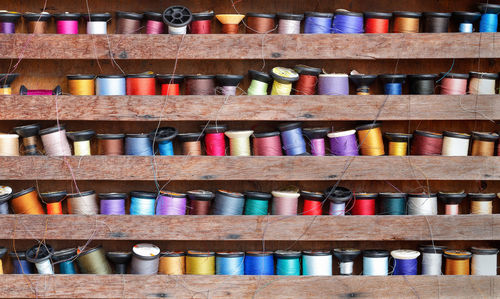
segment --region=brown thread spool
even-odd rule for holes
[[[115,156],[124,154],[124,142],[125,134],[97,134],[98,144],[98,155],[106,155]]]
[[[30,125],[20,126],[13,129],[16,133],[23,138],[23,148],[24,146],[23,155],[39,155],[37,147],[37,135],[39,134],[40,126],[39,124],[32,124]]]
[[[160,254],[159,268],[158,271],[159,274],[174,275],[181,275],[185,274],[185,252],[164,252]]]
[[[275,26],[275,21],[276,15],[274,14],[250,13],[245,14],[247,18],[246,25],[247,25],[246,30],[246,34],[261,34],[270,33],[275,30],[276,24]]]
[[[215,95],[215,75],[186,75],[185,78],[185,95]]]
[[[177,137],[180,142],[182,142],[183,155],[198,156],[202,155],[201,139],[202,141],[204,134],[205,133],[184,133],[182,134],[178,134]]]
[[[237,34],[239,30],[239,24],[241,21],[245,16],[246,15],[238,14],[219,14],[215,17],[223,24],[222,27],[222,33],[229,34]]]
[[[68,194],[67,196],[68,214],[91,215],[97,215],[99,212],[96,195],[95,191],[85,191],[84,192]]]
[[[450,17],[451,19],[451,13],[431,12],[424,12],[423,15],[425,20],[424,23],[424,32],[433,33],[443,33],[448,32],[449,22]]]
[[[422,13],[401,11],[398,11],[393,13],[395,19],[394,24],[393,33],[415,33],[419,32],[419,21]]]
[[[210,211],[211,204],[211,200],[214,198],[214,194],[212,192],[203,190],[191,190],[186,193],[190,201],[190,215],[208,215]]]
[[[48,25],[48,22],[51,20],[52,16],[51,14],[45,12],[39,13],[30,13],[28,12],[23,15],[24,19],[28,22],[28,33],[37,34],[42,34],[46,33]]]
[[[312,95],[316,94],[316,90],[318,82],[318,76],[323,71],[319,68],[316,68],[303,65],[298,65],[293,68],[299,74],[299,78],[295,85],[296,95]]]
[[[499,139],[499,135],[495,133],[477,132],[472,132],[472,141],[473,139],[471,155],[474,156],[493,156],[495,148],[495,142]]]
[[[36,215],[45,214],[41,203],[38,198],[38,195],[35,188],[33,187],[20,191],[12,195],[11,206],[15,214],[29,214]]]
[[[138,34],[141,28],[141,21],[144,15],[130,12],[125,12],[117,11],[116,14],[117,21],[116,30],[116,34]]]
[[[426,131],[415,130],[413,137],[413,143],[411,147],[411,155],[441,155],[443,139],[443,135],[439,133],[430,132]]]

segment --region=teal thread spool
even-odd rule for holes
[[[245,210],[244,215],[267,215],[269,207],[269,201],[273,196],[269,193],[254,191],[246,191],[245,194],[246,201],[245,202]]]
[[[59,264],[59,273],[62,274],[76,274],[76,272],[75,265],[73,261],[76,257],[77,255],[77,249],[75,248],[67,248],[69,249],[65,249],[54,252],[53,257],[52,255],[52,260],[58,264]]]
[[[379,200],[380,206],[379,215],[406,215],[407,213],[406,209],[407,195],[406,193],[379,193]]]
[[[276,274],[279,275],[288,275],[286,276],[300,275],[301,272],[300,263],[301,252],[297,251],[291,251],[279,250],[274,253],[276,260]]]

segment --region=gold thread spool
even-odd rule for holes
[[[11,87],[4,87],[0,88],[0,95],[11,95],[12,93]]]
[[[412,138],[412,134],[394,133],[385,132],[385,136],[389,141],[389,153],[387,153],[391,156],[406,156],[408,153],[408,143],[411,138]]]
[[[185,252],[165,252],[160,254],[159,269],[159,274],[174,275],[181,275],[185,274]]]
[[[499,139],[499,135],[495,133],[472,132],[472,138],[473,140],[471,154],[473,156],[493,156],[495,149],[495,142]]]
[[[395,19],[393,32],[396,33],[418,33],[419,31],[419,18],[415,17],[408,17],[396,16]]]
[[[361,126],[356,129],[358,134],[358,138],[360,146],[360,151],[362,155],[371,156],[380,156],[385,154],[384,147],[380,125],[381,124],[370,124]]]
[[[244,131],[226,131],[225,134],[229,139],[230,143],[230,156],[251,156],[250,143],[250,137],[254,131],[250,130],[246,130]]]
[[[93,75],[69,75],[67,76],[68,80],[69,91],[71,95],[95,95],[95,79],[94,81],[95,76]]]
[[[188,251],[186,258],[186,274],[191,275],[215,275],[215,253],[213,252]]]
[[[469,251],[451,250],[444,250],[444,256],[446,259],[445,271],[445,275],[470,275],[470,259],[472,255]]]
[[[15,134],[0,134],[0,156],[19,156],[19,135]]]
[[[299,74],[292,69],[281,67],[274,67],[271,72],[271,75],[274,80],[271,91],[271,95],[290,95],[292,88],[292,84],[299,79]]]
[[[78,254],[77,261],[80,269],[83,274],[99,274],[103,275],[108,274],[112,274],[112,269],[105,256],[104,251],[101,246],[94,248]]]
[[[41,203],[38,198],[38,195],[35,188],[32,187],[13,194],[11,202],[11,206],[15,214],[29,214],[36,215],[45,214]]]
[[[28,33],[37,34],[43,34],[46,32],[47,28],[47,22],[45,21],[30,21],[28,24]]]
[[[468,196],[471,202],[471,214],[486,215],[492,214],[493,206],[492,204],[493,200],[498,196],[494,193],[469,193]]]

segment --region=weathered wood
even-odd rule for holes
[[[103,35],[66,35],[46,34],[42,35],[14,34],[3,37],[0,43],[0,58],[9,59],[19,58],[30,59],[173,59],[242,59],[359,59],[367,60],[380,59],[456,58],[498,58],[500,54],[497,50],[500,46],[500,33],[449,33],[437,34],[419,33],[417,34],[369,34],[287,35],[273,34],[263,35],[253,34],[231,35],[216,34],[208,35]]]
[[[64,240],[152,240],[187,241],[191,240],[220,241],[236,240],[243,241],[285,241],[289,240],[312,241],[387,241],[404,240],[409,241],[442,240],[500,240],[500,215],[412,216],[348,216],[340,217],[324,215],[318,216],[199,216],[192,215],[180,216],[141,216],[135,215],[115,216],[101,215],[93,216],[71,215],[5,215],[0,217],[0,239],[30,240],[35,239]],[[78,227],[78,229],[67,229],[70,227]]]
[[[178,298],[341,298],[457,298],[497,297],[500,290],[500,278],[496,276],[393,276],[386,277],[340,276],[327,277],[289,276],[211,276],[123,275],[31,275],[27,276],[15,275],[3,275],[0,285],[0,296],[4,298],[36,297],[51,298]]]
[[[164,121],[218,120],[223,121],[246,120],[305,120],[309,121],[346,120],[436,120],[500,120],[500,96],[496,95],[477,96],[473,95],[460,96],[440,95],[425,96],[417,95],[388,96],[384,95],[358,96],[235,96],[227,98],[223,96],[178,96],[174,97],[154,96],[75,96],[14,96],[0,96],[0,106],[7,107],[0,115],[0,120],[54,120],[58,117],[62,120],[127,121],[157,121],[161,118]],[[55,108],[56,101],[59,110],[57,115]]]

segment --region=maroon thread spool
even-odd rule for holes
[[[282,151],[282,147],[280,135],[280,131],[273,131],[275,132],[253,133],[253,151],[255,156],[281,156],[283,155]]]
[[[211,12],[193,13],[193,18],[189,26],[191,34],[211,34],[212,32],[212,21],[214,17],[214,13],[212,10]]]
[[[98,140],[98,155],[107,155],[111,156],[124,155],[124,142],[125,134],[97,134],[96,137]]]
[[[354,205],[351,212],[352,215],[375,215],[375,212],[376,200],[378,196],[378,193],[355,193],[354,196]]]
[[[185,84],[185,95],[216,95],[216,90],[215,75],[186,75],[184,80]]]
[[[154,12],[149,11],[151,12],[145,12],[144,14],[144,18],[146,21],[146,34],[163,34],[164,32],[164,28],[165,26],[163,22],[163,17],[162,13]]]
[[[275,19],[277,15],[273,14],[255,13],[250,12],[246,14],[247,19],[246,22],[246,34],[263,34],[270,33],[276,29]]]
[[[188,199],[189,197],[190,203],[189,209],[191,215],[209,215],[211,206],[211,201],[214,197],[214,194],[212,192],[203,190],[194,190],[186,192]]]
[[[138,34],[141,28],[141,20],[143,19],[143,15],[137,13],[117,11],[116,14],[117,21],[115,33],[118,34]]]
[[[413,137],[413,143],[411,147],[411,155],[441,155],[443,139],[443,135],[439,133],[430,132],[426,131],[415,130]]]

